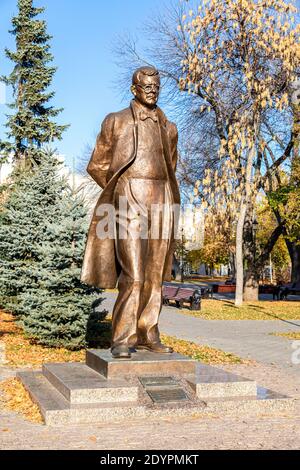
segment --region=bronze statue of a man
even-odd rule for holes
[[[134,72],[131,90],[134,96],[129,108],[116,113],[108,114],[103,123],[87,171],[103,190],[95,210],[89,231],[82,272],[82,281],[87,284],[104,288],[114,288],[117,282],[119,293],[113,312],[111,353],[114,358],[130,358],[135,349],[145,349],[160,353],[171,353],[173,349],[161,344],[158,326],[158,320],[162,305],[162,284],[164,280],[170,280],[175,238],[176,215],[180,204],[180,195],[175,175],[177,160],[177,147],[178,135],[176,126],[168,120],[157,104],[160,90],[160,79],[158,71],[151,67],[143,67]],[[112,205],[116,216],[113,230],[108,230],[104,236],[100,229]],[[124,200],[127,204],[124,212]]]

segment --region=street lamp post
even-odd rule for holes
[[[184,267],[183,263],[184,255],[184,229],[182,226],[181,233],[181,283],[185,282],[184,281]]]

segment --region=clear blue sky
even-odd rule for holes
[[[59,152],[65,155],[70,165],[74,157],[79,159],[86,143],[94,143],[94,137],[105,115],[110,112],[124,108],[126,104],[112,84],[117,78],[118,70],[114,63],[114,58],[111,53],[112,44],[118,35],[127,32],[138,34],[138,29],[147,18],[160,7],[161,1],[155,0],[34,0],[34,6],[44,6],[46,10],[44,16],[48,24],[48,32],[53,36],[52,43],[52,52],[54,56],[54,65],[58,66],[58,70],[55,76],[52,87],[56,94],[53,104],[64,108],[64,112],[59,116],[59,122],[72,124],[70,128],[65,134],[62,141],[56,144]],[[11,71],[12,64],[4,56],[4,47],[14,48],[14,37],[7,32],[11,26],[11,17],[17,13],[17,0],[0,0],[0,16],[1,20],[0,37],[0,74],[5,74]],[[5,106],[0,104],[0,138],[4,138],[5,113],[9,112]],[[172,0],[164,0],[166,5]],[[10,97],[8,93],[8,102]]]

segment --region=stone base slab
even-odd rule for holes
[[[133,354],[131,359],[114,359],[109,350],[87,350],[86,355],[86,364],[91,368],[103,376],[108,379],[127,376],[136,376],[149,374],[176,375],[194,374],[196,370],[196,366],[197,362],[189,358],[176,353],[168,354],[161,354],[140,350]]]
[[[171,417],[175,418],[182,417],[191,417],[195,418],[209,414],[255,413],[280,411],[285,412],[293,409],[293,400],[265,389],[260,388],[257,397],[243,397],[239,399],[232,397],[213,399],[208,399],[202,402],[196,401],[189,404],[162,406],[155,406],[143,403],[144,401],[95,404],[72,404],[55,389],[39,370],[38,372],[20,372],[18,376],[34,401],[38,404],[46,425],[53,426],[58,426],[70,424],[80,424],[121,422],[138,419],[154,419]]]
[[[87,363],[45,364],[42,371],[26,371],[16,374],[39,407],[47,425],[55,426],[67,424],[119,422],[137,419],[152,419],[171,417],[195,417],[207,414],[263,413],[293,410],[294,401],[288,397],[257,386],[255,382],[239,376],[225,372],[221,369],[196,362],[178,355],[161,355],[140,350],[133,360],[116,360],[111,358],[109,351],[87,351]]]
[[[257,395],[257,386],[256,382],[234,374],[229,373],[221,369],[207,365],[199,364],[196,369],[196,374],[185,378],[194,391],[198,398],[219,398],[232,397],[255,396]]]

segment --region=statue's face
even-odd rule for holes
[[[150,108],[154,108],[157,103],[159,97],[160,87],[160,79],[158,75],[154,76],[141,75],[139,83],[133,86],[132,91],[136,99],[137,100],[144,105]]]

